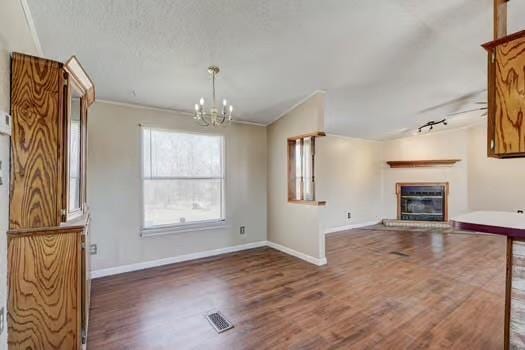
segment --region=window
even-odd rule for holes
[[[81,182],[80,184],[81,161],[81,132],[80,107],[80,100],[73,99],[72,104],[72,109],[70,125],[69,146],[69,197],[68,206],[69,212],[73,212],[81,208],[80,190]]]
[[[142,127],[143,175],[143,229],[156,229],[166,227],[196,225],[224,221],[224,140],[223,136],[185,133]]]
[[[83,199],[82,176],[84,158],[82,153],[83,149],[84,116],[82,110],[83,100],[81,91],[74,81],[70,84],[71,88],[70,99],[70,118],[67,133],[67,174],[66,178],[67,184],[67,210],[65,220],[72,219],[82,214],[84,197]]]
[[[321,136],[325,133],[320,132],[312,134],[293,137],[288,139],[288,201],[294,203],[301,203],[320,205],[324,205],[325,202],[316,201],[315,196],[315,177],[314,172],[315,150],[315,145],[316,137]]]

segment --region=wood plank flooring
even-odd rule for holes
[[[388,230],[373,227],[328,235],[326,240],[328,266],[318,267],[269,248],[262,248],[93,280],[92,304],[88,344],[89,350],[137,349],[365,349],[501,349],[503,345],[505,256],[505,237],[449,233],[437,230]],[[219,310],[235,325],[234,329],[222,334],[216,334],[203,315],[210,310]]]

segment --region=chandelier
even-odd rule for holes
[[[233,106],[228,104],[227,100],[223,99],[221,108],[219,109],[216,103],[215,80],[216,75],[219,73],[220,69],[216,66],[208,66],[208,71],[212,78],[212,106],[207,111],[204,106],[205,102],[204,97],[201,97],[199,103],[195,105],[194,120],[198,122],[202,126],[217,126],[231,123],[232,118]]]

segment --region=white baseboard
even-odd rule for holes
[[[374,225],[382,221],[380,220],[373,220],[375,221],[370,221],[366,222],[353,224],[335,227],[329,228],[324,230],[324,234],[348,230]]]
[[[267,241],[267,246],[285,253],[296,257],[318,266],[321,266],[327,264],[327,259],[325,258],[321,258],[321,259],[310,256],[292,249],[279,244],[273,242]]]
[[[166,258],[137,263],[92,271],[90,275],[92,279],[129,272],[141,270],[165,265],[209,257],[250,249],[267,246],[296,257],[318,266],[326,265],[327,261],[326,258],[318,259],[279,244],[267,241],[259,241],[255,242],[223,248]]]
[[[92,279],[128,272],[134,271],[176,263],[224,254],[250,249],[266,246],[268,242],[264,241],[258,241],[260,242],[255,242],[223,248],[211,250],[189,254],[155,260],[120,266],[92,271],[90,275]]]

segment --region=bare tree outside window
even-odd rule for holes
[[[142,128],[143,148],[143,192],[144,228],[152,228],[162,226],[192,224],[202,222],[219,221],[224,220],[224,210],[223,206],[224,198],[224,140],[223,136],[185,133],[151,128]]]

